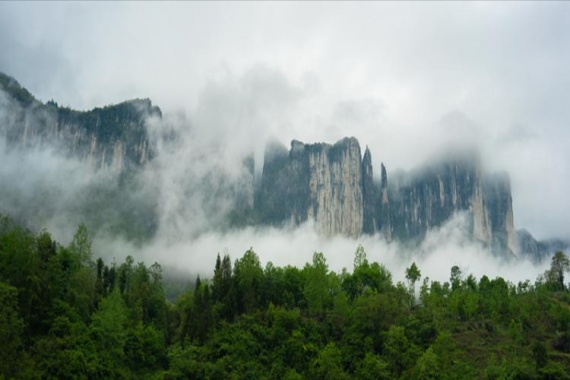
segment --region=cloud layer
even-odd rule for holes
[[[333,268],[350,267],[357,242],[343,239],[324,240],[311,233],[308,225],[289,232],[266,229],[224,234],[207,233],[197,237],[194,231],[206,231],[231,204],[220,202],[213,216],[207,194],[194,188],[205,178],[212,187],[229,186],[244,176],[241,159],[253,150],[258,172],[262,164],[264,143],[271,138],[288,145],[290,140],[333,142],[345,136],[354,136],[371,149],[376,176],[383,161],[389,172],[416,167],[448,145],[478,144],[488,170],[505,170],[511,175],[516,228],[526,228],[539,238],[570,236],[569,213],[570,133],[570,106],[566,93],[570,83],[570,4],[562,3],[355,3],[102,3],[0,3],[0,50],[0,70],[14,77],[44,102],[50,99],[81,110],[138,97],[148,97],[164,110],[165,120],[153,132],[172,127],[179,137],[177,145],[162,145],[158,159],[141,180],[154,186],[159,195],[159,237],[144,255],[182,262],[186,267],[209,271],[210,265],[203,257],[227,248],[235,259],[252,245],[264,260],[303,265],[315,250],[323,251]],[[446,230],[440,230],[419,249],[421,265],[435,279],[446,278],[454,257],[475,273],[496,269],[499,276],[502,266],[480,259],[480,248],[464,242],[459,235],[449,239]],[[35,175],[20,177],[12,189],[49,188],[58,173],[81,172],[81,168],[39,150],[23,159],[3,152],[0,176],[11,179],[22,166]],[[388,263],[397,278],[409,262],[399,260],[403,250],[372,239],[361,241],[373,259]],[[53,191],[72,192],[71,197],[81,193],[83,178],[74,186],[57,185]],[[531,273],[522,263],[520,273]],[[229,175],[230,184],[219,183]]]

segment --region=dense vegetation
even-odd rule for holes
[[[323,254],[315,253],[312,261],[303,268],[274,266],[270,262],[263,268],[255,251],[249,250],[233,263],[228,255],[218,256],[211,280],[196,278],[194,290],[182,293],[174,303],[166,300],[160,265],[136,264],[131,256],[122,263],[93,260],[90,241],[85,227],[80,226],[68,247],[57,244],[46,231],[35,234],[17,225],[7,218],[1,218],[0,225],[0,378],[55,378],[116,379],[120,378],[197,379],[411,379],[567,379],[570,371],[570,295],[564,277],[570,266],[568,258],[560,252],[553,256],[551,268],[533,284],[528,281],[514,285],[500,278],[474,278],[453,266],[449,282],[441,283],[422,278],[420,269],[414,263],[405,272],[407,283],[394,283],[388,270],[380,264],[368,262],[363,247],[356,248],[353,272],[330,272]]]

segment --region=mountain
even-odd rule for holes
[[[516,232],[517,241],[521,254],[525,257],[536,263],[539,263],[549,258],[553,253],[558,251],[567,252],[570,250],[570,241],[559,239],[550,239],[542,241],[538,241],[526,230],[523,229]]]
[[[263,217],[260,222],[274,224],[291,220],[298,224],[309,219],[314,220],[318,231],[325,235],[343,234],[352,237],[379,232],[388,240],[411,241],[421,241],[429,230],[442,225],[458,212],[465,212],[469,215],[470,231],[475,238],[498,253],[514,255],[517,251],[509,178],[506,174],[483,174],[478,155],[472,152],[450,155],[440,162],[408,173],[400,173],[389,183],[385,166],[381,165],[381,180],[379,184],[374,183],[370,149],[366,149],[362,157],[359,142],[353,137],[343,139],[333,145],[321,143],[317,144],[305,144],[293,140],[289,153],[282,147],[271,146],[266,153],[260,189],[255,206]]]
[[[295,140],[291,144],[291,149],[287,156],[283,149],[274,147],[265,156],[261,185],[255,206],[261,215],[261,222],[265,224],[274,224],[292,219],[296,224],[310,219],[314,220],[318,233],[329,236],[340,234],[356,237],[362,234],[364,218],[363,193],[363,177],[360,146],[356,138],[346,138],[333,145],[327,144],[305,144]]]
[[[137,99],[88,111],[78,111],[63,107],[52,101],[42,103],[36,99],[14,79],[0,72],[0,106],[2,118],[0,132],[4,137],[8,147],[39,147],[47,145],[54,145],[66,155],[88,162],[91,168],[109,170],[120,173],[124,168],[143,165],[156,154],[155,148],[149,140],[146,127],[147,119],[163,117],[161,111],[147,99]]]
[[[478,154],[472,151],[451,153],[410,172],[392,171],[391,175],[382,163],[376,180],[372,163],[372,152],[366,147],[363,153],[357,138],[347,137],[333,144],[323,143],[307,144],[293,139],[289,148],[279,143],[267,144],[260,178],[256,178],[253,156],[244,157],[239,175],[224,170],[215,164],[200,166],[200,170],[181,170],[184,181],[173,178],[185,198],[179,203],[166,204],[173,214],[168,217],[177,226],[181,215],[194,215],[192,207],[200,205],[201,217],[215,215],[209,223],[221,229],[255,226],[298,224],[311,220],[320,234],[327,236],[341,235],[356,238],[364,234],[380,234],[385,240],[414,244],[421,242],[430,229],[441,227],[457,213],[466,213],[470,235],[497,254],[505,257],[522,256],[540,262],[556,249],[568,250],[569,243],[562,241],[537,242],[529,232],[515,230],[509,174],[484,172]],[[0,212],[21,213],[20,218],[41,217],[41,224],[64,210],[64,221],[86,221],[90,228],[124,235],[134,240],[148,239],[157,231],[165,205],[159,206],[161,191],[154,177],[162,167],[155,166],[151,181],[141,174],[159,154],[157,146],[169,138],[174,141],[177,136],[150,132],[154,122],[161,130],[162,111],[148,99],[138,99],[86,111],[79,111],[60,106],[54,101],[40,102],[14,79],[0,72],[0,143],[5,152],[49,147],[62,156],[80,161],[97,180],[81,186],[61,205],[62,184],[33,185],[35,190],[22,192],[22,185],[14,186],[6,179],[0,188]],[[208,160],[220,152],[206,150],[208,154],[195,156],[200,160]],[[177,143],[168,146],[176,155]],[[98,173],[110,173],[100,179]]]
[[[35,228],[49,227],[53,230],[62,231],[84,222],[91,232],[118,235],[137,242],[147,240],[156,232],[158,224],[157,192],[139,173],[157,154],[156,143],[148,132],[149,122],[162,118],[161,110],[146,99],[137,99],[87,111],[79,111],[60,106],[54,101],[40,102],[13,78],[0,73],[0,150],[4,165],[0,171],[0,213],[7,213]]]
[[[403,241],[422,239],[429,229],[440,226],[452,217],[454,213],[462,211],[468,213],[469,228],[474,238],[480,241],[497,253],[515,254],[517,251],[509,177],[505,174],[491,174],[483,172],[479,156],[473,152],[456,152],[437,163],[425,167],[407,174],[396,175],[389,188],[390,217],[392,221],[393,236]]]

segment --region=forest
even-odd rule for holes
[[[92,241],[85,226],[80,225],[68,246],[59,245],[46,230],[33,232],[3,215],[0,220],[0,379],[446,379],[570,379],[570,293],[564,277],[570,270],[569,258],[562,252],[553,253],[550,268],[534,282],[511,283],[501,278],[475,277],[456,266],[449,268],[449,281],[442,283],[422,277],[421,270],[414,262],[405,272],[406,282],[394,282],[391,273],[380,263],[368,261],[363,246],[356,247],[353,268],[338,273],[329,270],[325,256],[318,251],[304,267],[263,265],[252,248],[233,261],[228,254],[217,255],[210,278],[190,278],[182,289],[164,278],[160,264],[137,263],[130,255],[122,262],[106,262],[92,251]]]

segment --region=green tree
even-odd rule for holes
[[[306,264],[304,270],[306,274],[306,278],[304,290],[304,294],[307,301],[309,312],[314,315],[322,313],[327,302],[329,293],[328,274],[328,267],[324,255],[319,252],[314,252],[312,265]]]
[[[434,380],[440,378],[440,370],[438,357],[430,346],[423,354],[417,362],[414,368],[413,375],[414,373],[413,379],[422,380]]]
[[[384,351],[385,355],[388,360],[388,364],[393,374],[397,377],[399,377],[407,366],[406,359],[406,355],[409,348],[409,343],[402,326],[398,326],[392,325],[388,331],[384,343]]]
[[[2,355],[0,355],[0,377],[5,376],[8,378],[16,378],[19,361],[22,355],[22,335],[24,327],[23,321],[18,312],[18,291],[16,288],[0,282],[0,342],[2,342]]]
[[[461,284],[462,276],[462,272],[460,268],[456,265],[454,265],[451,269],[450,284],[451,282],[452,290],[455,290],[459,288]]]
[[[364,358],[360,363],[355,373],[355,378],[361,380],[387,380],[392,378],[388,369],[388,364],[378,356],[371,353],[367,353]]]
[[[234,266],[235,282],[237,287],[239,298],[239,311],[249,313],[259,306],[261,297],[261,286],[263,282],[263,270],[260,263],[259,258],[255,252],[250,248],[243,256],[241,259],[237,260]]]
[[[570,261],[566,255],[562,251],[557,251],[552,258],[550,270],[548,272],[548,278],[550,283],[558,290],[565,290],[564,279],[564,273],[570,271]]]
[[[98,377],[111,378],[122,378],[126,377],[125,354],[124,350],[127,334],[127,311],[121,294],[116,290],[101,300],[99,310],[93,315],[93,319],[89,329],[90,336],[95,345],[98,358],[97,364],[97,369]]]
[[[85,266],[90,266],[92,263],[92,243],[89,237],[88,231],[85,225],[81,224],[77,229],[74,235],[73,239],[68,247],[69,251],[78,258],[80,265]]]
[[[415,301],[415,285],[417,281],[421,278],[421,273],[417,266],[416,266],[415,262],[413,262],[410,267],[406,269],[406,278],[408,281],[408,285],[410,293],[412,297],[412,305]]]
[[[537,341],[533,344],[532,349],[532,355],[535,362],[535,366],[536,370],[539,370],[546,366],[548,362],[548,353],[546,348],[543,342]]]
[[[333,380],[338,379],[349,379],[349,375],[344,372],[342,365],[342,359],[340,351],[333,342],[329,342],[319,353],[318,357],[312,362],[310,374],[313,379]]]
[[[358,268],[362,266],[363,265],[367,265],[368,263],[367,256],[366,258],[366,253],[362,245],[359,244],[355,253],[354,266],[353,272],[356,272]]]

